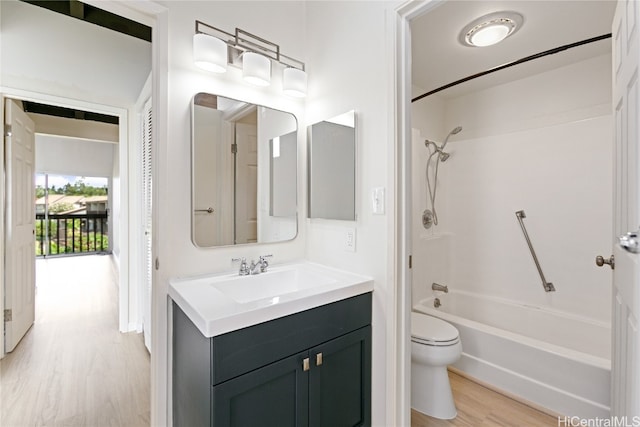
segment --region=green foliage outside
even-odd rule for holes
[[[88,224],[93,225],[93,221],[80,216],[73,219],[61,219],[49,218],[49,244],[45,237],[44,220],[36,220],[36,242],[35,246],[36,256],[44,255],[43,250],[45,245],[49,245],[48,255],[68,253],[94,252],[109,249],[108,235],[93,231],[88,231]],[[59,188],[53,186],[49,188],[49,194],[62,194],[70,196],[82,196],[86,197],[107,195],[107,188],[88,186],[81,179],[72,184],[67,184]],[[48,207],[51,215],[72,210],[74,206],[69,203],[58,203]],[[36,186],[36,200],[45,196],[45,189],[41,186]],[[94,225],[99,229],[100,220],[98,219]],[[60,223],[60,230],[57,229]],[[104,225],[106,229],[106,219]]]
[[[94,231],[88,231],[86,225],[88,220],[81,217],[73,219],[51,220],[49,222],[50,249],[47,254],[51,255],[69,253],[93,252],[107,250],[109,246],[107,235]],[[44,246],[48,244],[45,238],[44,221],[39,219],[36,223],[36,256],[44,255]],[[96,225],[99,224],[100,220],[96,220]],[[60,224],[60,230],[58,230],[58,224]],[[93,224],[93,219],[89,223]]]
[[[62,194],[70,196],[83,196],[87,197],[94,196],[103,196],[107,195],[107,187],[95,187],[85,184],[82,180],[78,180],[73,184],[68,183],[63,186],[58,188],[54,185],[49,188],[49,194]],[[45,193],[45,189],[39,185],[36,188],[36,198],[44,197]]]

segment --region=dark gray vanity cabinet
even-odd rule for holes
[[[174,302],[173,315],[173,419],[175,427],[211,426],[216,427],[288,427],[332,427],[371,426],[371,292],[211,338],[205,338]]]

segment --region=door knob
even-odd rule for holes
[[[607,264],[613,269],[615,268],[615,262],[613,254],[609,259],[606,259],[600,255],[598,255],[595,261],[597,266],[601,267]]]
[[[635,254],[640,253],[640,241],[638,238],[638,232],[629,232],[625,235],[620,237],[619,242],[620,246],[627,251]]]

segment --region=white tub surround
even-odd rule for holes
[[[559,414],[584,418],[609,417],[610,364],[610,325],[582,317],[493,297],[489,297],[468,292],[451,290],[448,294],[437,295],[442,306],[434,308],[434,297],[425,298],[415,305],[413,310],[443,319],[457,328],[464,346],[461,359],[452,366],[463,372],[506,392]]]
[[[178,278],[170,280],[169,295],[192,321],[204,336],[208,338],[348,298],[373,291],[373,280],[369,277],[356,274],[305,261],[271,266],[268,271],[257,275],[239,276],[237,272],[188,278]]]

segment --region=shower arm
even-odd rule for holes
[[[526,241],[536,266],[541,279],[543,287],[546,292],[550,292],[555,291],[555,287],[551,282],[547,282],[544,275],[541,267],[531,242],[524,224],[523,220],[526,216],[524,210],[520,210],[515,213],[518,220]]]

